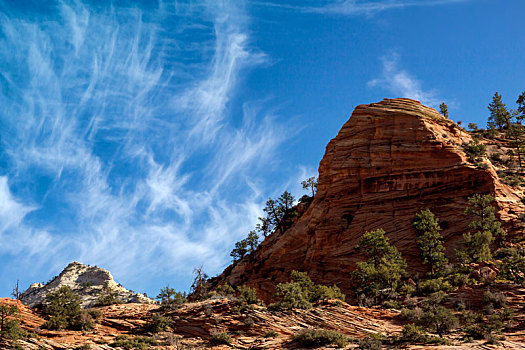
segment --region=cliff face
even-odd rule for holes
[[[81,299],[83,307],[92,307],[96,302],[98,297],[102,294],[105,287],[109,288],[123,303],[150,303],[155,302],[141,294],[130,291],[115,282],[109,271],[95,266],[87,266],[77,262],[72,262],[57,276],[47,284],[37,283],[32,284],[21,296],[22,303],[28,306],[33,307],[43,302],[47,293],[57,290],[63,286],[69,286]]]
[[[472,141],[471,135],[432,109],[410,99],[386,99],[381,102],[357,107],[349,120],[327,147],[319,168],[318,190],[311,205],[290,229],[281,235],[277,232],[266,239],[252,257],[244,259],[228,268],[216,279],[216,283],[227,282],[233,285],[246,283],[257,288],[263,298],[268,299],[276,283],[288,280],[291,270],[307,271],[314,282],[325,284],[336,284],[347,294],[351,289],[350,273],[355,267],[355,263],[363,259],[356,247],[365,231],[383,228],[390,240],[402,253],[409,265],[408,271],[413,273],[426,271],[419,258],[415,230],[410,226],[415,214],[422,209],[430,208],[440,220],[449,258],[453,258],[455,249],[462,242],[462,234],[467,232],[469,219],[463,214],[469,196],[478,193],[493,193],[498,214],[510,235],[521,232],[521,223],[518,219],[525,209],[515,191],[499,181],[494,167],[488,159],[484,159],[485,166],[479,167],[469,162],[462,145]]]

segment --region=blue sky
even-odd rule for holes
[[[166,284],[184,291],[190,287],[193,268],[202,265],[211,276],[219,273],[230,261],[229,250],[253,228],[267,198],[289,190],[301,196],[300,181],[315,174],[327,142],[335,136],[355,106],[389,97],[412,97],[434,107],[446,100],[452,119],[485,125],[490,97],[499,90],[508,106],[514,109],[517,96],[525,89],[525,77],[522,20],[525,4],[522,0],[344,0],[263,2],[255,0],[171,1],[63,1],[0,1],[0,295],[7,296],[18,278],[24,289],[32,282],[47,281],[73,260],[110,269],[117,281],[133,290],[155,295]]]

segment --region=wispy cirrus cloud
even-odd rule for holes
[[[396,95],[395,97],[405,97],[421,101],[424,104],[435,108],[441,103],[436,91],[423,89],[422,84],[419,80],[407,71],[399,67],[400,56],[396,52],[382,58],[382,72],[380,77],[369,81],[367,87],[374,88],[378,87]]]
[[[204,264],[207,271],[215,273],[229,261],[226,253],[233,243],[252,227],[264,203],[265,181],[256,172],[266,160],[277,159],[275,149],[284,139],[286,126],[279,124],[261,108],[255,114],[247,101],[241,113],[232,113],[230,106],[243,72],[264,63],[265,55],[251,47],[243,4],[236,1],[197,1],[191,4],[161,2],[159,6],[141,8],[138,4],[127,7],[92,5],[85,1],[61,1],[50,3],[47,13],[29,17],[22,13],[0,14],[0,95],[2,131],[0,196],[5,199],[0,214],[10,216],[9,229],[23,231],[24,239],[35,244],[9,249],[21,255],[28,251],[41,263],[41,269],[56,271],[74,259],[108,268],[116,275],[141,287],[162,276],[180,275],[182,289],[193,267]],[[0,252],[0,260],[7,259],[5,249]],[[270,164],[263,169],[270,172]]]
[[[343,0],[338,0],[322,6],[308,8],[307,11],[328,14],[332,14],[349,16],[354,15],[373,15],[377,13],[389,10],[411,7],[435,6],[469,1],[471,0],[427,0],[423,1],[417,0],[393,0],[375,1]]]
[[[427,0],[423,1],[417,0],[379,0],[375,1],[365,0],[325,0],[323,1],[307,1],[299,5],[283,2],[278,3],[253,1],[253,3],[259,6],[266,6],[297,11],[323,14],[347,16],[358,16],[360,15],[371,16],[383,11],[413,7],[423,7],[444,5],[472,1],[470,0]]]

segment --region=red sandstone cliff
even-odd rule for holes
[[[525,210],[515,190],[501,183],[492,164],[485,158],[486,170],[469,162],[462,145],[473,140],[471,136],[452,121],[443,117],[435,110],[410,99],[386,99],[378,103],[358,106],[335,138],[327,145],[325,154],[320,163],[318,191],[307,211],[282,235],[276,232],[266,239],[252,257],[248,257],[229,267],[216,279],[216,283],[227,282],[233,285],[247,284],[256,287],[263,298],[268,299],[276,283],[287,280],[292,269],[306,271],[315,282],[323,284],[336,284],[347,294],[352,288],[349,274],[357,262],[363,259],[356,247],[364,232],[383,227],[391,241],[408,261],[410,272],[422,272],[426,269],[420,262],[415,233],[411,226],[415,213],[429,207],[440,219],[448,255],[452,259],[470,220],[463,214],[468,197],[476,193],[491,193],[495,195],[498,214],[510,234],[522,233],[519,217]]]

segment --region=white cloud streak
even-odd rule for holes
[[[324,1],[310,1],[314,3],[310,6],[307,1],[300,5],[291,4],[284,2],[276,3],[268,2],[252,1],[252,3],[259,6],[272,7],[309,13],[314,13],[331,15],[350,16],[371,16],[384,11],[399,9],[410,7],[423,7],[444,5],[472,1],[470,0],[379,0],[375,1],[365,0],[326,0]]]
[[[311,7],[306,9],[306,11],[327,14],[333,14],[346,16],[359,15],[373,15],[384,11],[412,7],[422,7],[442,5],[464,2],[471,0],[397,0],[371,1],[346,0],[339,0],[320,7]]]
[[[424,104],[435,108],[439,105],[440,101],[435,91],[424,91],[420,81],[405,70],[399,68],[399,54],[392,54],[382,58],[382,72],[381,77],[372,80],[367,83],[368,88],[374,88],[378,87],[388,91],[396,95],[395,97],[404,97],[418,100]]]

